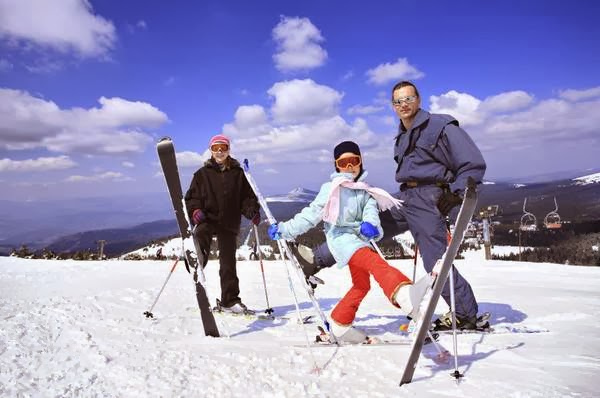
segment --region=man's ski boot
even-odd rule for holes
[[[466,317],[456,316],[456,322],[457,330],[475,331],[481,331],[488,330],[490,327],[489,320],[490,314],[487,312],[478,317]],[[445,331],[452,330],[452,312],[450,311],[437,319],[432,323],[433,331]]]

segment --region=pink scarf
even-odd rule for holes
[[[323,221],[334,224],[337,220],[339,214],[340,198],[340,187],[344,187],[352,189],[361,189],[367,191],[377,202],[380,211],[384,211],[394,207],[399,207],[403,202],[400,200],[395,198],[383,189],[369,186],[366,182],[353,182],[344,177],[337,177],[332,180],[330,195],[323,209]]]

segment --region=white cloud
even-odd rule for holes
[[[354,105],[347,110],[348,115],[366,115],[370,114],[377,113],[385,109],[381,106],[365,105],[367,106],[359,105]]]
[[[100,107],[87,109],[80,108],[60,109],[54,102],[35,97],[24,91],[0,88],[0,139],[0,147],[11,150],[43,148],[56,152],[79,152],[85,154],[113,154],[129,152],[141,152],[153,139],[140,128],[153,128],[158,127],[168,121],[167,115],[150,104],[138,101],[130,101],[120,98],[109,98],[103,97],[99,98]]]
[[[129,168],[134,168],[135,166],[135,164],[131,162],[127,161],[124,161],[120,164],[124,167]]]
[[[0,160],[0,172],[38,172],[69,169],[78,165],[67,156],[59,156],[57,157],[41,157],[36,159],[18,160],[13,160],[5,158]]]
[[[483,152],[489,167],[487,171],[505,176],[530,174],[541,169],[569,169],[575,161],[573,153],[586,158],[589,163],[591,154],[600,152],[600,137],[597,130],[600,125],[600,97],[575,103],[559,98],[540,100],[522,91],[501,92],[485,98],[478,98],[471,94],[453,90],[431,97],[432,111],[448,113],[456,117]],[[253,130],[252,134],[233,136],[232,147],[234,158],[249,159],[261,190],[273,192],[300,186],[316,189],[315,185],[326,181],[332,171],[332,153],[334,145],[344,140],[353,140],[361,146],[366,168],[370,173],[368,179],[371,184],[390,190],[398,188],[394,183],[393,141],[398,121],[392,112],[368,116],[369,123],[359,117],[349,123],[339,113],[341,100],[339,92],[325,104],[333,105],[332,110],[314,117],[282,116],[280,105],[276,100],[269,109],[256,105],[249,105],[236,112],[235,121],[227,125],[232,126],[247,121],[247,127]],[[383,91],[376,98],[389,105],[388,93]],[[377,130],[383,130],[385,134],[376,134],[370,126],[372,122]],[[325,87],[310,81],[302,81],[309,86]],[[322,98],[317,95],[309,95],[308,102]],[[301,105],[304,101],[290,101],[290,113],[293,103]],[[336,93],[334,88],[326,87]],[[291,82],[279,82],[283,85]]]
[[[63,53],[73,52],[82,57],[107,57],[117,38],[114,25],[103,17],[94,14],[90,2],[86,0],[56,0],[52,1],[42,0],[0,0],[0,38],[22,42],[26,45],[32,43],[39,46],[51,48]]]
[[[481,100],[469,94],[452,90],[444,94],[437,96],[430,96],[431,112],[438,113],[450,114],[459,120],[460,124],[466,126],[480,124],[494,114],[509,113],[525,109],[531,105],[534,100],[533,96],[523,91],[514,91],[501,93]]]
[[[456,118],[461,124],[468,125],[478,124],[483,120],[483,116],[480,111],[479,108],[481,101],[473,96],[465,93],[460,93],[454,90],[448,92],[439,96],[430,95],[431,111],[437,113],[450,114]]]
[[[355,140],[366,147],[379,145],[377,137],[369,128],[366,122],[359,118],[349,125],[341,116],[334,116],[300,124],[289,124],[282,126],[271,126],[267,132],[261,135],[250,137],[239,138],[233,141],[232,149],[236,154],[252,158],[254,163],[261,164],[293,164],[330,162],[333,148],[338,143],[345,140]]]
[[[176,154],[177,162],[179,167],[191,167],[200,168],[204,163],[210,156],[207,149],[204,154],[200,154],[195,152],[189,151],[177,152]]]
[[[481,110],[485,112],[496,113],[501,113],[519,110],[527,107],[533,102],[534,98],[533,96],[523,91],[510,91],[486,98],[480,105]]]
[[[140,20],[136,23],[136,27],[137,27],[141,29],[147,29],[147,24],[145,20]]]
[[[560,98],[550,98],[536,102],[532,96],[522,91],[502,93],[481,100],[467,93],[459,93],[453,90],[439,96],[431,96],[431,111],[437,113],[447,113],[457,118],[484,151],[488,153],[499,150],[505,151],[516,149],[536,148],[536,151],[542,151],[567,143],[571,145],[584,145],[588,148],[597,147],[600,151],[600,139],[598,135],[598,126],[600,126],[600,98],[582,100],[592,97],[593,89],[579,91],[573,95],[574,90],[567,90],[559,95],[564,98],[564,92],[570,92],[568,101]],[[577,102],[571,102],[575,98],[581,99]]]
[[[324,166],[328,173],[334,170],[327,166],[332,162],[333,147],[338,143],[345,140],[354,140],[364,147],[366,153],[375,148],[376,158],[383,152],[389,149],[389,142],[372,132],[364,119],[356,118],[351,124],[339,115],[339,107],[343,95],[330,87],[318,84],[310,79],[279,82],[273,85],[267,92],[275,99],[270,110],[265,110],[261,105],[248,105],[239,107],[235,114],[234,121],[223,126],[223,133],[228,134],[232,137],[232,155],[238,159],[249,158],[255,164],[279,165],[275,168],[271,167],[262,168],[264,173],[284,173],[291,167],[306,165],[312,168]],[[305,177],[311,177],[309,172]]]
[[[234,114],[236,125],[241,128],[245,128],[259,126],[265,124],[267,121],[267,116],[265,111],[263,107],[259,105],[252,105],[248,106],[240,106],[236,111],[235,116]]]
[[[281,71],[287,72],[290,71],[312,69],[323,65],[327,58],[327,52],[318,44],[324,40],[320,31],[311,22],[308,18],[288,17],[282,16],[280,21],[275,27],[272,32],[272,36],[277,45],[277,52],[273,56],[276,68]]]
[[[275,83],[268,91],[268,94],[274,97],[274,103],[271,109],[272,114],[275,124],[281,124],[302,123],[330,117],[338,114],[338,110],[343,94],[327,86],[317,84],[311,79],[294,80]]]
[[[581,90],[570,89],[562,91],[559,94],[560,98],[575,102],[576,101],[588,99],[598,97],[600,97],[600,85],[599,87],[595,87],[587,89]]]
[[[539,102],[527,110],[508,115],[494,116],[489,118],[481,127],[481,132],[488,147],[499,148],[505,146],[542,146],[546,144],[552,146],[561,145],[560,142],[573,144],[580,142],[589,141],[587,145],[597,146],[600,151],[600,140],[598,136],[598,126],[600,126],[600,113],[596,110],[600,109],[600,99],[574,103],[559,99],[548,99]]]
[[[39,74],[51,74],[55,72],[59,71],[63,68],[63,64],[61,61],[53,60],[44,57],[43,59],[36,61],[31,65],[24,65],[25,69],[32,73]]]
[[[65,179],[65,182],[78,183],[82,182],[85,183],[90,182],[105,181],[124,182],[129,181],[133,181],[133,179],[118,172],[109,172],[111,171],[99,174],[87,176],[75,175],[69,177]]]
[[[268,117],[264,108],[259,105],[244,105],[237,108],[235,113],[233,122],[224,125],[222,130],[223,134],[233,138],[233,137],[254,136],[265,133],[270,128],[268,124]]]
[[[385,63],[368,70],[366,73],[369,82],[378,85],[382,85],[392,81],[407,80],[415,80],[426,76],[423,72],[419,71],[416,67],[409,64],[407,58],[400,58],[394,63]]]

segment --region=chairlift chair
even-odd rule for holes
[[[555,209],[547,214],[544,219],[544,224],[545,228],[550,229],[560,229],[562,225],[560,217],[558,213],[557,214],[558,206],[556,198],[557,197],[554,197],[555,207]]]
[[[524,201],[523,210],[524,214],[521,218],[520,225],[520,230],[525,231],[532,232],[537,231],[537,219],[533,213],[527,211],[526,208],[527,198],[525,198]]]

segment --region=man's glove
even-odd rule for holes
[[[252,217],[251,221],[254,225],[258,226],[260,224],[261,220],[260,216],[260,212],[258,212]]]
[[[205,221],[206,217],[204,213],[200,209],[196,209],[193,211],[192,218],[192,219],[196,225],[201,223]]]
[[[458,193],[450,191],[449,189],[443,191],[437,203],[437,207],[443,216],[447,216],[452,209],[457,206],[462,204],[462,197]]]
[[[379,234],[377,227],[370,223],[365,221],[361,223],[360,228],[360,233],[368,239],[370,240],[371,239],[376,238]]]
[[[269,237],[273,240],[276,240],[281,239],[281,233],[278,228],[278,224],[274,223],[276,224],[271,224],[268,229],[268,233]]]

